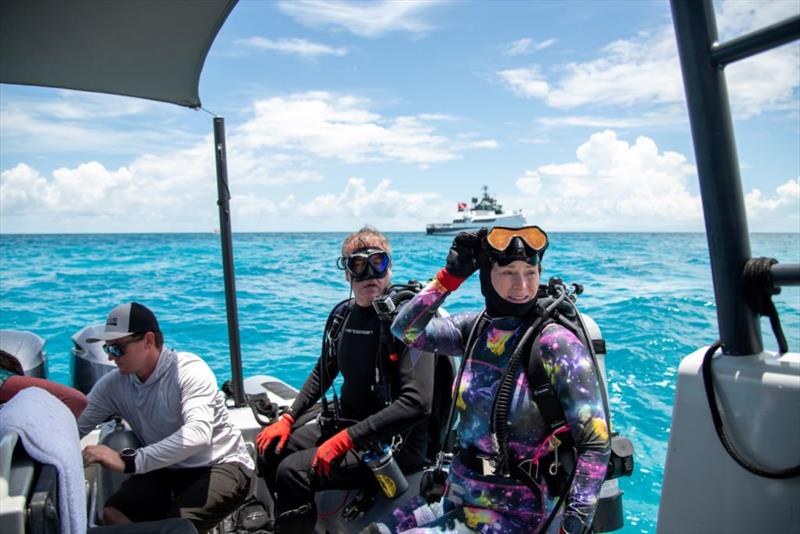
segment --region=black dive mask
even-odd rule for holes
[[[337,265],[340,269],[345,270],[349,273],[352,281],[357,282],[373,279],[382,279],[387,275],[389,266],[391,262],[389,254],[384,250],[376,248],[363,248],[355,251],[349,255],[344,257],[340,257],[337,261]]]
[[[539,264],[549,244],[547,234],[537,226],[527,226],[518,228],[498,227],[490,229],[485,238],[485,243],[489,261],[497,263],[502,266],[518,260],[534,265]]]

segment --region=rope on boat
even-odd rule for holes
[[[768,317],[777,341],[779,355],[788,352],[788,345],[781,326],[777,310],[772,300],[772,296],[780,293],[781,288],[775,285],[772,276],[771,267],[779,262],[773,258],[760,257],[749,259],[744,266],[742,279],[745,296],[753,311],[759,315]]]
[[[786,469],[770,470],[762,468],[749,461],[739,454],[724,427],[723,422],[716,399],[711,368],[713,357],[716,352],[721,346],[721,342],[718,340],[709,347],[704,357],[702,365],[703,380],[710,410],[715,429],[721,443],[730,456],[741,466],[755,475],[772,479],[783,479],[792,478],[800,475],[800,464]]]

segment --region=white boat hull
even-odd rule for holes
[[[496,226],[520,227],[526,225],[526,218],[520,213],[515,214],[473,218],[460,222],[432,224],[427,225],[426,230],[426,234],[431,235],[453,235],[463,231],[473,231],[485,227],[489,229]]]
[[[722,445],[714,429],[703,382],[702,363],[706,348],[701,348],[682,360],[679,370],[658,520],[657,533],[664,534],[683,532],[721,532],[742,534],[756,532],[796,532],[800,521],[800,477],[779,480],[760,477],[737,465]],[[789,353],[780,356],[765,352],[750,356],[716,356],[712,368],[718,404],[725,420],[725,427],[740,454],[749,461],[768,469],[779,469],[797,465],[800,448],[800,427],[796,410],[800,403],[800,353]]]

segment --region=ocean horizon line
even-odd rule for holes
[[[0,231],[0,237],[47,236],[94,236],[157,235],[219,235],[218,231],[153,231],[131,232],[15,232],[9,233]],[[633,235],[668,235],[672,234],[699,235],[705,235],[706,231],[686,230],[644,230],[640,231],[624,230],[547,230],[551,234],[610,234]],[[260,235],[279,234],[283,235],[290,234],[305,235],[312,234],[316,235],[323,234],[346,234],[351,233],[357,229],[349,230],[276,230],[254,231],[233,231],[231,235]],[[800,231],[796,232],[784,231],[751,231],[748,235],[800,235]],[[422,230],[387,230],[379,229],[382,233],[393,234],[417,234],[427,236],[426,232]],[[432,237],[444,237],[456,234],[439,234]]]

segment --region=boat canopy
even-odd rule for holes
[[[73,89],[138,97],[196,108],[201,106],[198,90],[199,79],[210,45],[238,0],[146,0],[124,1],[84,0],[3,0],[0,4],[0,82]]]
[[[0,0],[0,83],[53,87],[137,97],[195,108],[201,107],[198,91],[199,79],[208,52],[217,34],[238,0]],[[232,373],[232,388],[236,406],[244,405],[244,396],[230,218],[230,190],[228,186],[224,118],[215,116],[213,120],[223,267]]]

